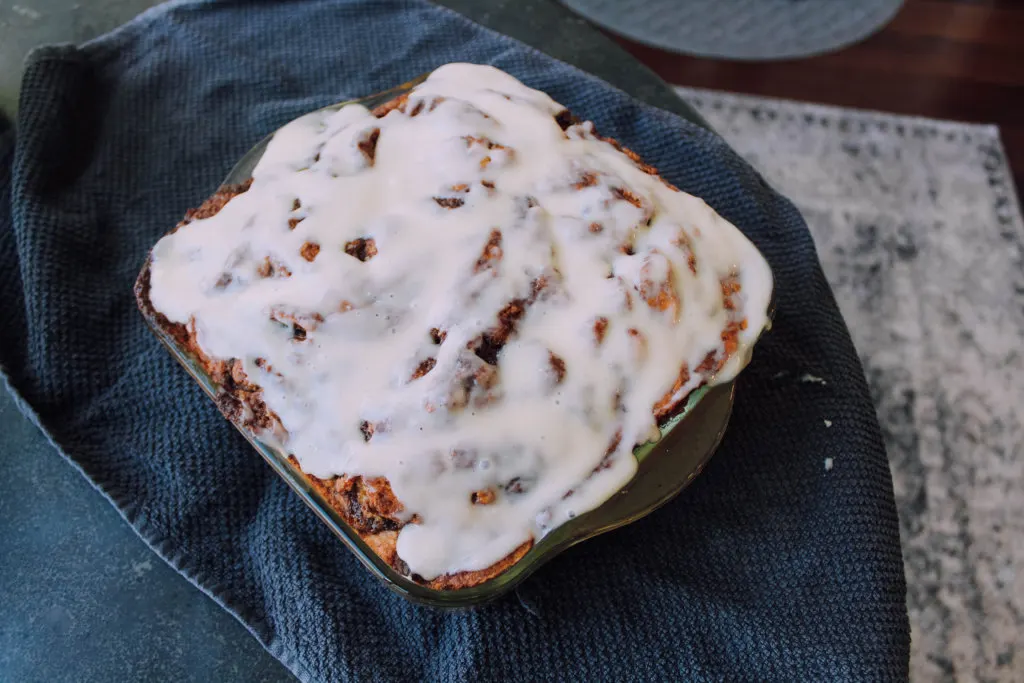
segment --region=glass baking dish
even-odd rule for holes
[[[272,468],[354,554],[367,569],[396,593],[415,602],[438,607],[452,608],[473,606],[492,600],[514,588],[549,560],[576,544],[644,517],[679,494],[700,472],[719,444],[730,418],[734,394],[734,382],[713,387],[703,387],[693,392],[679,411],[661,426],[661,441],[640,445],[633,452],[639,463],[638,472],[629,483],[596,509],[581,515],[554,529],[541,539],[517,562],[497,576],[477,586],[447,591],[426,587],[399,573],[380,558],[309,483],[299,469],[288,460],[287,454],[262,440],[236,420],[232,422]],[[219,388],[191,354],[159,326],[151,309],[140,307],[150,329],[210,397],[216,401]],[[271,139],[272,133],[249,151],[235,166],[224,181],[225,187],[247,181]],[[426,77],[422,76],[398,87],[364,98],[337,103],[308,114],[317,115],[356,102],[371,109],[409,91]],[[140,282],[148,278],[150,261],[148,257],[139,278]]]

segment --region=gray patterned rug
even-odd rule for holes
[[[959,124],[679,88],[679,93],[780,191],[795,202],[809,222],[824,267],[865,366],[888,449],[900,514],[912,633],[911,678],[916,681],[1022,681],[1024,659],[1024,224],[996,127]]]

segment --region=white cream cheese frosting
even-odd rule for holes
[[[669,186],[583,123],[564,127],[555,119],[565,107],[493,67],[452,63],[436,70],[410,94],[405,106],[379,119],[359,104],[304,116],[278,131],[254,171],[252,185],[211,217],[193,221],[159,241],[152,253],[150,301],[169,321],[189,324],[203,353],[218,359],[239,359],[286,434],[281,445],[310,475],[386,477],[405,511],[396,549],[411,571],[425,578],[490,567],[525,542],[600,504],[628,482],[636,470],[633,446],[657,437],[656,407],[678,402],[701,384],[728,381],[741,369],[767,318],[773,278],[764,259],[742,233],[699,199]]]

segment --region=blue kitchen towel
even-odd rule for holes
[[[909,633],[897,520],[886,456],[860,364],[818,262],[810,235],[797,211],[714,135],[669,113],[643,105],[595,78],[440,7],[422,1],[314,0],[303,2],[172,2],[81,48],[53,46],[32,52],[24,79],[16,134],[0,134],[0,360],[10,386],[64,454],[104,493],[153,549],[232,613],[303,681],[651,680],[900,680],[907,676]],[[775,325],[739,382],[733,420],[720,451],[693,485],[676,500],[639,522],[581,545],[552,561],[509,597],[479,609],[447,612],[411,605],[378,583],[274,474],[150,334],[135,306],[131,288],[147,251],[183,214],[213,192],[235,161],[265,134],[312,108],[381,90],[455,59],[496,65],[549,94],[644,156],[674,184],[701,197],[748,234],[767,256],[777,277],[778,307]]]

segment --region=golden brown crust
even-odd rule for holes
[[[360,476],[349,477],[343,476],[321,479],[309,474],[303,474],[311,485],[361,536],[377,534],[386,531],[396,531],[405,525],[398,514],[404,511],[404,507],[394,494],[387,479],[379,478],[365,480]],[[288,461],[301,471],[301,467],[295,456],[289,456]]]
[[[393,110],[401,110],[408,100],[409,95],[406,93],[398,96],[384,103],[373,109],[371,113],[378,118],[382,118]]]
[[[377,478],[364,482],[362,477],[336,477],[325,480],[303,473],[308,482],[360,536],[375,553],[391,567],[404,574],[409,573],[397,553],[398,532],[404,524],[397,515],[405,509],[391,490],[389,482],[383,478]],[[412,579],[438,590],[450,590],[475,586],[498,575],[521,559],[533,544],[531,539],[498,562],[483,570],[467,571],[444,575],[429,581],[425,581],[414,575]],[[301,468],[294,456],[289,456],[289,460],[301,473]],[[408,523],[416,523],[415,517]]]
[[[529,540],[498,562],[483,570],[458,572],[454,574],[446,574],[427,582],[428,587],[437,590],[454,590],[476,586],[499,575],[518,562],[533,546],[533,540]]]
[[[396,553],[399,530],[407,523],[418,523],[418,517],[403,515],[404,507],[395,495],[387,479],[340,476],[323,479],[304,473],[293,455],[287,458],[311,486],[384,562],[401,573],[408,575],[408,568]],[[284,429],[277,416],[264,404],[260,387],[250,382],[239,359],[210,359],[199,346],[192,325],[171,322],[150,303],[150,257],[133,288],[139,308],[185,351],[193,356],[218,387],[217,405],[226,418],[254,432]],[[428,581],[413,575],[414,580],[436,590],[455,590],[476,586],[499,575],[522,559],[535,543],[531,539],[487,569],[446,574]],[[223,186],[197,208],[189,210],[172,232],[194,221],[214,216],[234,197],[247,191],[252,183],[251,179],[241,184]],[[499,325],[481,340],[477,352],[483,358],[491,347],[498,349],[510,335],[529,300],[511,302],[499,317]],[[690,371],[684,366],[673,389],[653,406],[655,415],[662,424],[686,404],[686,397],[674,396],[689,381]],[[712,354],[694,372],[710,372],[720,367],[735,348],[737,331],[746,326],[743,320],[733,320],[722,334],[726,353],[719,358]],[[408,94],[403,94],[374,109],[373,114],[380,118],[395,110],[414,116],[435,106],[439,100],[417,103],[412,111],[406,112]],[[640,293],[652,307],[665,310],[675,302],[666,290],[653,290]],[[501,236],[493,234],[476,267],[483,269],[500,253]],[[638,156],[612,139],[594,135],[622,151],[644,172],[657,176],[657,170],[642,162]],[[351,255],[365,261],[377,253],[371,239],[352,247]],[[733,277],[722,284],[728,310],[733,310],[730,296],[738,290],[738,282]],[[564,130],[577,121],[566,109],[554,118]],[[264,276],[286,277],[290,275],[268,262]],[[597,320],[595,324],[596,344],[602,341],[607,321]],[[319,250],[318,245],[304,245],[302,255],[312,261]],[[363,151],[372,160],[375,136],[370,136]],[[620,198],[635,204],[641,201],[624,189]],[[564,372],[564,360],[553,356],[552,363],[557,376],[560,364]],[[372,437],[374,425],[366,424],[363,429],[367,440]],[[535,288],[534,298],[545,288],[542,277]],[[443,341],[444,331],[436,330],[437,339]],[[291,320],[286,312],[282,312],[280,317]],[[477,503],[486,504],[485,494]],[[422,375],[431,369],[423,367]]]

